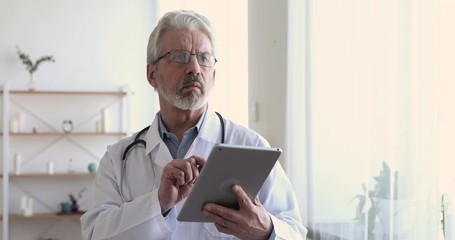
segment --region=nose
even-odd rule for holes
[[[201,67],[198,62],[196,55],[191,55],[189,62],[186,65],[186,74],[190,74],[197,75],[201,73]]]

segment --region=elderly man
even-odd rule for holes
[[[190,11],[178,11],[166,13],[150,35],[147,52],[147,80],[154,87],[159,95],[160,110],[151,125],[140,132],[108,147],[107,151],[103,157],[93,185],[91,207],[81,218],[83,239],[271,239],[303,239],[307,231],[302,225],[293,188],[279,163],[275,165],[255,199],[251,201],[240,185],[233,185],[232,190],[238,200],[240,208],[236,210],[212,203],[204,204],[203,214],[214,222],[204,223],[179,222],[176,218],[211,150],[216,143],[223,142],[228,144],[258,146],[269,146],[268,142],[257,133],[219,116],[208,107],[207,98],[214,85],[216,60],[213,43],[214,38],[210,23],[205,17]]]

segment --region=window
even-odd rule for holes
[[[408,1],[383,1],[377,2],[345,1],[339,2],[319,0],[309,2],[304,6],[306,15],[306,43],[291,45],[289,52],[298,51],[308,57],[303,61],[289,61],[297,69],[306,69],[295,81],[305,81],[307,85],[294,83],[300,93],[306,92],[307,111],[301,111],[303,104],[295,104],[294,109],[306,114],[307,128],[298,132],[289,132],[289,136],[306,134],[309,148],[306,160],[310,163],[291,162],[289,169],[300,169],[305,166],[310,167],[307,179],[311,188],[300,200],[310,204],[303,212],[313,233],[323,239],[335,236],[350,239],[439,239],[442,233],[441,218],[441,201],[443,193],[453,206],[455,190],[453,167],[455,134],[454,83],[455,72],[453,66],[455,33],[451,26],[455,19],[452,13],[455,6],[450,0],[412,2]],[[375,191],[370,199],[367,193],[366,205],[359,209],[361,197],[365,196],[365,191]],[[374,190],[380,186],[387,188],[388,198]],[[367,219],[371,206],[377,212],[372,219]],[[290,18],[291,26],[293,21],[296,29],[301,27],[294,18]],[[446,231],[452,231],[453,227],[446,224]],[[357,212],[361,219],[355,220]],[[388,168],[390,175],[384,175]],[[449,214],[446,219],[454,218]]]

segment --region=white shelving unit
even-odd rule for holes
[[[73,193],[82,185],[87,186],[93,178],[94,174],[88,172],[87,164],[99,161],[108,144],[112,143],[125,136],[129,133],[128,105],[130,93],[126,87],[118,91],[35,91],[11,90],[5,84],[1,90],[2,112],[0,135],[2,143],[2,170],[0,176],[2,183],[2,212],[0,220],[2,224],[2,239],[12,239],[11,232],[12,225],[19,224],[26,224],[31,221],[40,222],[46,221],[57,222],[65,220],[79,221],[80,213],[60,214],[56,203],[69,199],[60,198],[68,196],[68,192]],[[33,215],[26,217],[21,215],[18,209],[19,196],[25,193],[34,198],[36,203]],[[15,112],[19,112],[26,117],[26,123],[20,122],[21,126],[13,131],[10,127],[10,122]],[[18,152],[23,153],[22,170],[18,175],[12,170],[13,160],[13,155]],[[99,122],[102,114],[107,112],[111,114],[104,114],[109,124],[108,129],[100,127]],[[64,132],[62,128],[63,121],[71,120],[73,124],[73,130]],[[68,159],[74,159],[76,163],[75,172],[68,172]],[[46,165],[50,160],[55,167],[54,174],[49,174],[46,170]],[[48,225],[43,228],[51,229]]]

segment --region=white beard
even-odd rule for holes
[[[180,95],[181,90],[185,85],[188,80],[182,80],[176,88],[175,92],[167,91],[163,86],[161,77],[157,77],[157,90],[159,94],[171,104],[175,107],[184,110],[194,110],[198,109],[202,107],[206,104],[208,96],[211,90],[203,80],[197,80],[201,87],[201,94],[199,95],[197,91],[194,90],[184,96]]]

